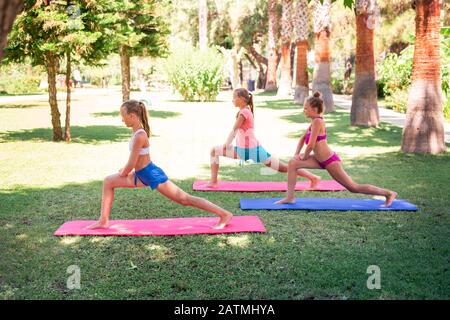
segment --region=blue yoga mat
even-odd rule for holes
[[[364,199],[340,198],[297,198],[295,204],[274,204],[274,202],[282,198],[259,198],[255,199],[251,198],[242,198],[240,201],[240,208],[243,210],[324,210],[347,211],[415,211],[419,210],[416,206],[404,200],[395,200],[390,207],[380,207],[384,204],[384,200]]]

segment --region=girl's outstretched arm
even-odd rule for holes
[[[122,169],[119,174],[122,177],[126,177],[134,168],[139,157],[139,152],[146,142],[148,138],[143,133],[139,133],[135,136],[131,152],[127,163]]]
[[[239,115],[239,117],[237,118],[232,130],[229,135],[224,145],[224,146],[228,146],[231,145],[237,133],[237,131],[245,120],[244,116],[243,115]]]

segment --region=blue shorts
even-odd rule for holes
[[[135,171],[135,177],[134,181],[136,186],[138,177],[140,181],[147,186],[150,186],[152,190],[156,189],[157,188],[159,184],[166,182],[168,178],[162,169],[157,166],[152,162],[142,169]]]
[[[266,162],[266,160],[270,158],[271,154],[266,151],[263,146],[258,146],[254,148],[242,148],[235,146],[235,151],[238,155],[239,159],[245,160],[246,161],[251,159],[252,160],[256,163]]]

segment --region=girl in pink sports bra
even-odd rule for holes
[[[295,187],[297,176],[296,171],[301,168],[316,169],[326,169],[333,178],[351,192],[375,195],[386,196],[386,201],[384,206],[390,206],[397,195],[396,192],[367,184],[359,184],[353,181],[349,175],[344,170],[342,166],[341,160],[337,154],[331,150],[327,143],[327,138],[325,122],[321,115],[324,109],[323,101],[319,92],[315,92],[314,95],[306,99],[304,105],[304,115],[311,120],[311,124],[306,133],[300,139],[293,159],[288,162],[288,189],[286,197],[276,202],[276,204],[289,203],[295,203]],[[304,145],[306,145],[305,154],[300,154]]]

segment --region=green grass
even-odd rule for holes
[[[71,126],[71,133],[73,137],[72,143],[95,144],[105,142],[112,142],[125,141],[129,139],[130,130],[125,127],[112,126],[108,125],[100,125],[98,126],[89,126],[85,127],[79,126]],[[29,141],[37,142],[52,141],[53,130],[50,128],[38,128],[34,129],[14,131],[0,132],[0,143],[12,142]]]
[[[194,178],[173,181],[186,191],[205,198],[240,215],[258,215],[269,231],[264,234],[197,235],[170,237],[54,237],[53,232],[65,221],[76,219],[97,219],[100,208],[102,180],[54,185],[43,180],[39,186],[13,184],[0,187],[0,298],[9,299],[450,299],[450,224],[449,209],[450,153],[435,156],[398,153],[402,129],[384,124],[378,129],[349,128],[348,113],[338,112],[327,116],[331,144],[339,148],[353,146],[356,150],[377,149],[381,152],[362,153],[352,157],[343,154],[345,169],[357,181],[388,187],[399,192],[399,197],[410,201],[419,206],[419,212],[241,211],[238,206],[240,197],[280,197],[281,193],[206,193],[190,191]],[[38,152],[35,161],[48,161],[54,176],[65,170],[88,170],[90,163],[82,163],[75,169],[61,160],[61,153],[70,151],[74,154],[100,142],[119,143],[129,137],[129,130],[124,127],[75,127],[72,132],[75,145],[55,144],[48,141],[46,128],[3,133],[0,137],[9,160],[18,151],[24,139],[30,153],[46,148],[46,159]],[[125,219],[202,216],[210,215],[192,208],[180,206],[147,189],[118,189],[116,195],[112,217]],[[284,180],[284,175],[261,176],[258,165],[222,166],[221,179],[246,180]],[[378,265],[381,270],[381,290],[369,290],[366,286],[368,265]],[[81,290],[68,290],[66,268],[77,264],[81,269]],[[347,192],[303,192],[296,195],[303,197],[368,197]],[[302,114],[295,110],[285,121],[303,123]],[[28,159],[17,158],[9,167],[32,166]],[[13,173],[3,168],[0,172],[0,180],[5,181],[14,174],[21,175],[20,170]],[[315,171],[324,178],[329,178],[325,171]],[[297,137],[299,133],[292,132],[287,138]],[[40,174],[36,171],[31,178],[37,180]],[[95,160],[108,164],[108,158]],[[279,108],[290,108],[280,103]]]

